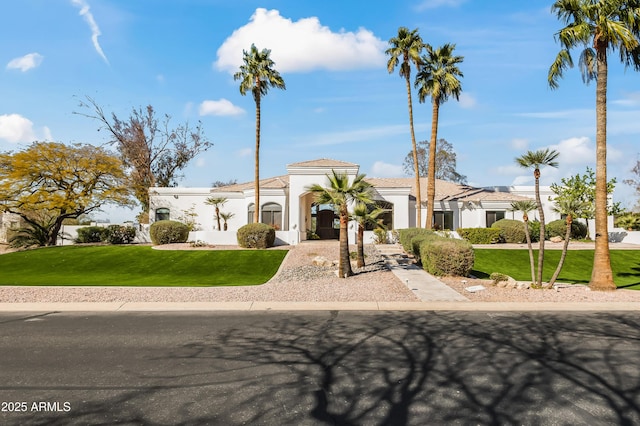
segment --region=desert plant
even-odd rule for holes
[[[617,217],[614,223],[615,227],[622,228],[626,230],[640,230],[640,215],[631,213],[628,213],[621,216]]]
[[[161,220],[153,223],[150,227],[150,236],[153,243],[159,245],[174,243],[183,243],[187,241],[189,232],[188,226],[180,222],[169,220]]]
[[[373,240],[374,244],[389,244],[390,240],[389,235],[386,229],[377,228],[373,230],[374,235]]]
[[[265,249],[273,246],[275,242],[275,229],[269,225],[261,223],[252,223],[238,228],[237,237],[238,244],[242,247],[247,248],[254,248]]]

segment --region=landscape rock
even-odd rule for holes
[[[324,267],[328,267],[333,266],[333,262],[327,259],[326,257],[322,256],[315,256],[312,260],[312,264],[316,266]]]
[[[554,236],[549,239],[550,242],[555,243],[559,243],[564,241],[562,237],[558,236]]]

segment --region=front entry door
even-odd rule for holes
[[[333,210],[321,210],[317,212],[316,219],[316,234],[322,239],[333,239],[337,238],[336,231],[337,231],[334,227],[334,223],[336,216]]]

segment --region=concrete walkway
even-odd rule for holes
[[[376,248],[385,260],[385,262],[392,272],[423,302],[467,302],[470,300],[448,286],[413,263],[412,259],[404,253],[402,246],[398,244],[388,244],[386,245],[377,245]]]

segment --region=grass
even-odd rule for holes
[[[44,248],[0,255],[0,285],[27,286],[183,286],[193,287],[257,285],[267,282],[275,273],[288,251],[279,250],[155,250],[148,246],[68,246]]]
[[[500,272],[522,281],[531,280],[528,250],[488,249],[474,249],[475,255],[475,263],[471,274],[480,278],[488,278],[492,272]],[[610,250],[612,268],[616,285],[620,288],[640,290],[640,250]],[[588,283],[591,276],[594,250],[569,250],[562,270],[558,278],[557,282],[580,283]],[[562,250],[545,250],[545,260],[543,272],[543,281],[548,281],[551,277],[557,266]],[[537,250],[534,250],[534,260],[537,268]]]

